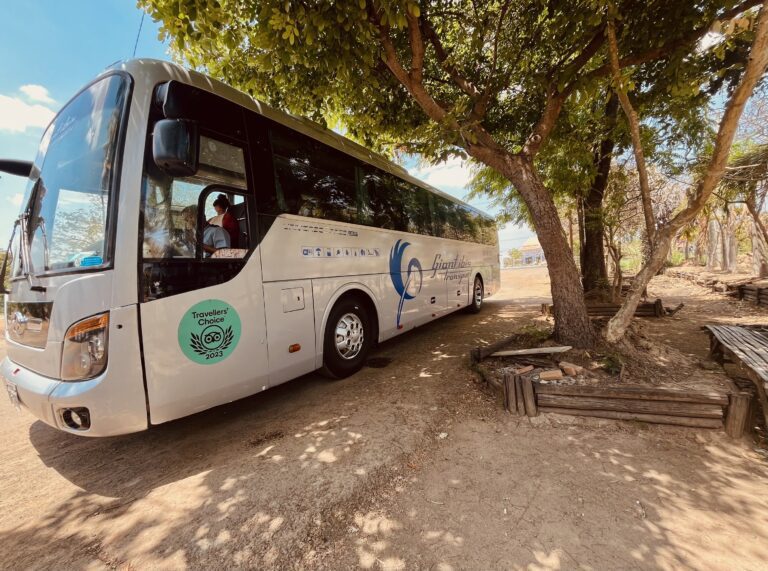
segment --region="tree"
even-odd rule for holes
[[[651,252],[646,262],[636,276],[626,301],[606,326],[605,337],[609,342],[615,342],[622,338],[641,298],[642,292],[652,277],[660,270],[669,251],[672,239],[687,225],[693,220],[704,207],[722,178],[741,115],[749,98],[768,68],[768,0],[765,0],[759,12],[754,30],[754,38],[751,44],[749,57],[740,77],[727,102],[719,127],[711,157],[699,179],[686,206],[678,212],[665,224],[656,230]]]
[[[339,0],[312,3],[243,0],[215,1],[200,9],[196,0],[139,0],[161,22],[179,57],[261,98],[320,120],[342,121],[349,134],[373,147],[420,152],[432,160],[459,153],[468,155],[509,179],[525,203],[548,262],[555,317],[555,336],[562,342],[588,347],[594,340],[577,268],[570,251],[552,194],[540,177],[534,162],[557,124],[566,102],[573,98],[594,98],[611,70],[605,47],[606,12],[602,4],[584,0],[564,3],[500,0],[486,1]],[[627,0],[617,3],[616,12],[622,15],[620,70],[630,66],[643,67],[647,80],[670,76],[697,65],[704,56],[695,50],[698,41],[717,20],[729,19],[760,3],[756,0],[744,0],[737,5],[709,0],[694,4],[656,0],[645,4]],[[736,46],[728,55],[744,56],[745,46]]]
[[[515,248],[511,248],[513,249],[509,249],[505,258],[505,265],[510,266],[516,266],[521,264],[523,259],[522,250]]]

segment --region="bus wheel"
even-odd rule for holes
[[[372,335],[373,329],[366,308],[357,300],[350,297],[340,301],[335,305],[330,314],[326,326],[324,336],[323,365],[322,372],[333,378],[343,378],[353,374],[361,369],[366,360],[373,341]]]
[[[481,278],[478,274],[475,278],[473,287],[472,292],[472,297],[470,305],[468,307],[469,312],[473,313],[477,313],[481,310],[483,302],[484,296],[484,285]]]

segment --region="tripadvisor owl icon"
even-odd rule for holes
[[[178,342],[184,354],[192,361],[202,364],[214,364],[227,358],[237,346],[241,333],[241,321],[235,309],[224,301],[210,299],[196,304],[187,310],[179,323],[178,334]]]

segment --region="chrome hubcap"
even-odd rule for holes
[[[483,288],[482,283],[478,280],[476,280],[475,285],[474,291],[475,299],[475,303],[478,307],[482,304],[483,298]]]
[[[335,328],[336,347],[338,354],[343,358],[349,360],[354,358],[362,351],[364,340],[364,331],[363,324],[359,317],[352,313],[347,313],[340,318]]]

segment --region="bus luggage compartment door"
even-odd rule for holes
[[[273,386],[309,372],[315,369],[315,332],[312,284],[309,280],[264,283],[264,293],[268,339],[269,369],[269,384]]]

